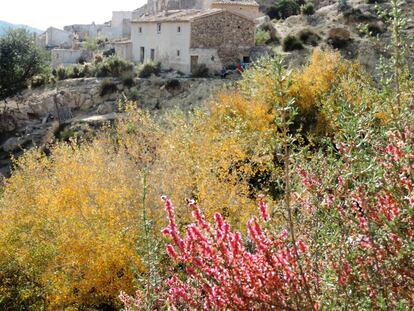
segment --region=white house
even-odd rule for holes
[[[218,71],[225,65],[235,64],[242,61],[248,61],[251,48],[255,46],[255,20],[238,12],[215,8],[202,10],[193,9],[168,11],[152,15],[143,16],[131,22],[132,61],[143,63],[149,61],[160,62],[163,68],[172,68],[189,74],[200,64],[204,64],[212,71]]]

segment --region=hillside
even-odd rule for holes
[[[283,18],[260,18],[262,25],[235,23],[234,31],[221,25],[235,21],[214,11],[217,23],[199,23],[197,29],[216,27],[229,54],[237,55],[239,31],[250,35],[250,65],[241,54],[231,60],[239,63],[210,73],[204,59],[187,74],[152,56],[151,62],[133,63],[99,49],[89,61],[79,58],[73,66],[49,68],[49,59],[40,57],[32,35],[21,31],[21,40],[0,39],[0,220],[0,310],[72,310],[109,311],[208,310],[225,311],[414,310],[414,85],[413,6],[392,0],[380,4],[387,13],[378,13],[373,0],[316,0],[298,12],[298,0],[272,0],[288,3]],[[138,28],[131,38],[147,33],[157,44],[169,38],[159,36],[161,20],[153,20],[154,28]],[[35,66],[14,59],[38,60],[45,68],[17,80],[13,78]],[[169,31],[162,29],[180,49],[178,38],[191,29],[180,26]],[[192,55],[191,35],[189,53],[173,52],[174,56]],[[209,38],[209,32],[200,31],[200,37]],[[239,3],[252,0],[218,0]],[[200,0],[173,0],[182,3]],[[180,23],[189,19],[170,19]],[[145,46],[143,37],[136,41]]]
[[[43,31],[33,27],[25,25],[17,24],[13,24],[8,22],[2,21],[0,21],[0,36],[3,36],[7,29],[11,28],[13,29],[22,28],[26,29],[31,32],[38,34],[42,33]]]

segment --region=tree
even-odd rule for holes
[[[24,29],[16,29],[14,30],[9,30],[5,36],[0,39],[0,100],[15,94],[25,88],[29,79],[36,75],[43,73],[47,69],[46,62],[47,61],[46,52],[36,46],[35,37],[28,31]]]

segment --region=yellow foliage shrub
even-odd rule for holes
[[[34,270],[34,277],[46,290],[45,299],[50,309],[59,309],[72,304],[80,303],[86,306],[111,305],[120,290],[126,288],[132,290],[133,268],[140,268],[141,264],[135,252],[135,244],[139,234],[139,206],[137,202],[142,186],[131,169],[130,162],[120,157],[114,157],[104,139],[90,144],[85,143],[80,146],[60,144],[53,148],[51,158],[46,158],[37,151],[31,151],[18,161],[18,168],[7,183],[4,195],[0,202],[0,214],[2,221],[0,225],[0,249],[6,253],[7,260],[15,261],[25,271]]]

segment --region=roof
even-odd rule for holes
[[[259,4],[254,0],[214,0],[213,3],[222,4],[242,5],[255,6],[259,6]]]
[[[154,15],[145,15],[135,20],[131,21],[133,23],[140,23],[163,22],[190,22],[197,19],[213,15],[220,13],[225,12],[236,15],[245,19],[253,22],[253,20],[241,14],[217,8],[200,10],[196,9],[176,10],[171,10],[164,12],[158,13]]]

